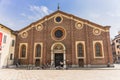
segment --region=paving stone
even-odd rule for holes
[[[97,68],[79,70],[25,70],[9,69],[0,69],[0,80],[102,80],[100,79],[105,80],[120,80],[120,65],[116,64],[114,68]]]

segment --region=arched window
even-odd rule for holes
[[[77,52],[78,50],[77,54],[78,52],[78,57],[83,57],[84,55],[84,51],[83,44],[79,43],[77,46]]]
[[[36,50],[35,57],[41,57],[41,45],[39,44],[36,45]]]
[[[95,56],[97,57],[101,57],[102,55],[102,47],[100,43],[96,43],[95,46]]]
[[[26,45],[22,45],[21,48],[21,57],[26,57]]]

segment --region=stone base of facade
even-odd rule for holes
[[[101,68],[110,67],[114,67],[114,65],[112,64],[108,65],[86,65],[83,67],[90,68]]]
[[[90,65],[84,65],[83,68],[103,68],[110,67],[114,67],[114,65],[113,64],[105,65],[92,65],[88,64]],[[79,68],[79,65],[72,65],[71,67],[75,68]]]
[[[105,65],[92,65],[88,64],[90,65],[84,65],[83,67],[79,67],[79,65],[75,65],[67,66],[69,65],[64,65],[64,68],[75,68],[73,69],[77,68],[75,69],[80,68],[101,68],[114,67],[114,65],[113,64]],[[20,68],[29,68],[27,69],[31,68],[34,68],[36,66],[34,65],[21,65],[17,67]],[[16,65],[13,65],[9,66],[4,66],[0,68],[17,68]],[[54,66],[53,68],[55,68]]]

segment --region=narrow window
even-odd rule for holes
[[[21,47],[21,57],[26,57],[26,47],[27,46],[23,45]]]
[[[119,55],[119,50],[118,53]]]
[[[120,44],[120,39],[118,41]]]
[[[39,44],[37,44],[36,49],[35,57],[41,57],[41,45]]]
[[[11,52],[10,56],[10,60],[14,59],[13,58],[13,54]]]
[[[96,43],[95,46],[95,53],[96,57],[101,57],[102,55],[102,48],[100,43]]]
[[[79,43],[77,47],[78,53],[78,57],[83,57],[84,55],[83,44]]]
[[[118,42],[118,40],[115,41]]]
[[[14,47],[14,45],[15,41],[13,39],[12,41],[12,47]]]
[[[6,43],[7,36],[5,35],[4,34],[3,43]]]
[[[118,57],[118,60],[120,60],[120,57]]]
[[[116,47],[120,49],[120,45],[116,45],[118,46]]]

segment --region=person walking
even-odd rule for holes
[[[64,65],[62,61],[60,61],[60,66],[62,69]]]

